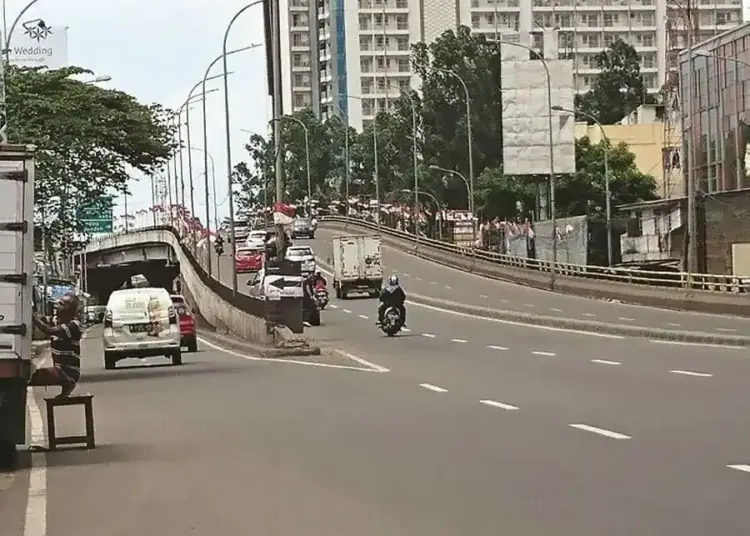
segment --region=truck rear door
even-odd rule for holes
[[[381,253],[381,240],[379,236],[365,236],[361,242],[361,249],[362,247],[361,257],[364,261],[364,277],[368,279],[380,279],[383,275]]]
[[[340,263],[340,278],[343,280],[350,280],[362,278],[364,274],[364,270],[362,263],[360,239],[365,238],[358,236],[345,236],[338,239],[339,245],[338,252]]]

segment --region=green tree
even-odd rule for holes
[[[422,122],[422,154],[425,162],[456,170],[468,176],[468,159],[466,97],[463,86],[456,76],[449,74],[446,69],[455,73],[465,81],[470,96],[473,139],[474,175],[479,176],[486,167],[500,167],[502,163],[502,118],[501,63],[497,45],[480,34],[472,34],[471,29],[461,25],[457,31],[448,30],[429,45],[423,42],[413,45],[412,60],[416,71],[422,79],[422,99],[419,112]],[[466,193],[463,184],[451,183],[445,197],[465,206]],[[409,107],[401,106],[400,113],[404,118],[403,125],[410,125],[411,113]]]
[[[532,216],[536,203],[537,190],[533,181],[528,177],[520,177],[505,175],[501,168],[486,168],[477,179],[475,187],[475,202],[478,213],[484,218],[489,219],[496,217],[505,220],[513,220],[517,218],[524,218]]]
[[[619,39],[608,48],[595,56],[596,67],[602,70],[591,89],[585,94],[576,98],[576,108],[595,116],[602,124],[615,124],[642,104],[653,102],[652,98],[648,95],[640,69],[640,59],[635,49],[630,45]]]
[[[656,199],[656,183],[653,176],[643,173],[637,168],[634,155],[624,142],[614,147],[608,146],[605,141],[593,145],[587,136],[576,141],[576,173],[560,177],[557,184],[556,199],[558,214],[562,216],[590,215],[603,213],[606,205],[604,162],[604,151],[607,151],[610,174],[610,194],[612,207],[623,204]]]
[[[124,92],[105,89],[76,80],[72,76],[92,73],[76,66],[57,70],[27,69],[6,66],[7,111],[9,120],[8,135],[10,142],[34,144],[38,147],[35,196],[39,213],[43,210],[48,233],[59,238],[61,233],[80,230],[81,224],[75,216],[77,208],[95,202],[105,195],[115,192],[125,192],[132,168],[149,175],[162,166],[175,148],[172,141],[173,129],[168,125],[169,112],[158,105],[144,105]]]

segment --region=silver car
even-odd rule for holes
[[[314,239],[315,235],[315,228],[312,222],[309,218],[298,218],[292,221],[291,235],[292,239],[295,239],[302,236],[307,238]]]
[[[291,246],[287,248],[285,256],[287,260],[299,262],[301,263],[301,270],[303,274],[309,274],[315,271],[316,265],[314,253],[311,247],[307,246]]]

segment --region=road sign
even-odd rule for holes
[[[111,233],[113,230],[112,218],[113,220],[113,206],[112,197],[102,197],[95,202],[78,210],[77,216],[87,234],[92,234]]]

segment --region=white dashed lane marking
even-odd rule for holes
[[[352,312],[352,311],[347,309],[343,309],[343,313],[344,312],[348,314],[351,314]]]
[[[460,339],[454,338],[450,340],[455,343],[466,343],[467,341],[468,340],[462,339]]]
[[[492,345],[488,345],[487,348],[495,350],[508,350],[508,348],[507,347]]]
[[[551,357],[556,356],[556,353],[543,351],[533,351],[532,354],[542,356],[549,356]]]
[[[625,317],[620,317],[617,319],[624,321],[634,321],[634,319],[633,318]]]
[[[328,306],[332,309],[338,309],[338,305],[332,304],[331,304]]]
[[[669,322],[669,323],[666,324],[673,327],[680,327],[680,324],[678,323]]]
[[[488,296],[483,294],[479,296],[481,297],[480,298],[484,299],[488,299]]]
[[[427,383],[421,383],[420,386],[431,391],[439,393],[443,393],[448,392],[448,390],[441,387],[437,386]]]
[[[511,411],[520,409],[518,407],[503,403],[492,400],[480,400],[480,403],[489,406],[502,409]]]
[[[631,437],[627,435],[618,432],[596,427],[584,424],[570,424],[569,426],[573,428],[585,431],[596,434],[613,439],[631,439]]]
[[[590,313],[584,313],[583,316],[590,317],[594,317],[597,315]]]
[[[434,338],[437,337],[433,334],[427,333],[423,333],[422,336],[428,338]]]
[[[674,374],[697,377],[712,377],[713,375],[708,373],[696,372],[692,371],[680,370],[671,370],[670,372]]]
[[[446,285],[443,287],[448,290],[452,289],[451,288],[450,286]]]
[[[558,308],[551,308],[550,310],[554,312],[561,313],[563,312],[563,310]]]
[[[727,465],[728,468],[748,473],[750,473],[750,465],[742,464],[738,464],[736,465]]]
[[[358,317],[365,320],[369,319],[369,317],[365,315],[361,314],[359,314]]]
[[[529,308],[533,308],[536,307],[532,304],[524,304],[525,307]]]
[[[732,333],[738,332],[737,331],[736,329],[726,328],[716,328],[717,331]]]
[[[593,363],[609,365],[621,365],[621,363],[622,362],[599,359],[592,359],[591,362]]]

